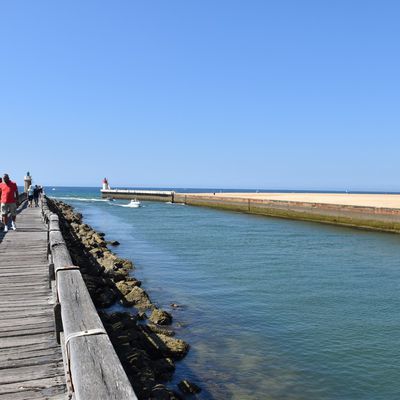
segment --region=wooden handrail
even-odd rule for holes
[[[67,373],[67,379],[71,382],[70,389],[73,393],[74,399],[79,400],[96,400],[101,399],[128,400],[138,400],[133,389],[100,319],[78,267],[73,265],[67,246],[60,230],[58,216],[49,209],[46,197],[42,199],[42,213],[44,220],[48,225],[49,233],[49,247],[55,272],[57,296],[61,311],[61,315],[64,343],[63,355]]]

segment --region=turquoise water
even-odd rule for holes
[[[121,207],[125,202],[87,201],[91,199],[100,200],[98,190],[58,188],[47,193],[62,198],[84,214],[85,221],[97,229],[106,233],[107,238],[120,241],[117,253],[134,261],[136,266],[135,276],[142,280],[153,301],[166,309],[174,302],[184,306],[172,311],[178,336],[188,341],[192,347],[187,357],[179,363],[171,386],[184,377],[199,384],[203,390],[198,399],[400,399],[400,262],[400,236],[362,231],[319,224],[262,217],[180,205],[143,201],[144,207],[137,209]]]

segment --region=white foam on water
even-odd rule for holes
[[[51,198],[62,200],[69,200],[87,202],[106,202],[109,200],[105,199],[88,198],[72,197],[61,197],[51,196]]]
[[[128,204],[129,205],[115,204],[114,203],[115,206],[127,208],[140,208],[144,206],[132,206]]]

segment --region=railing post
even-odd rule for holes
[[[61,312],[61,305],[58,300],[54,306],[54,311],[55,329],[57,341],[58,344],[61,344],[60,335],[62,331],[63,333],[63,328]]]

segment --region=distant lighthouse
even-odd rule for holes
[[[30,172],[27,172],[26,176],[24,178],[24,192],[27,193],[30,186],[31,186],[32,182],[32,175],[31,177]]]
[[[109,186],[107,178],[104,178],[103,180],[102,189],[105,190],[109,190],[110,188],[110,186]]]

